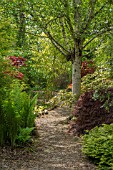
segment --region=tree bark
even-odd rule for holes
[[[81,92],[81,69],[82,57],[82,53],[81,46],[78,40],[76,43],[75,41],[75,47],[73,60],[72,65],[72,94],[76,94],[77,97],[79,97]]]
[[[81,22],[80,11],[80,7],[82,3],[82,0],[73,0],[74,12],[74,23],[75,21],[74,28],[75,35],[74,44],[75,44],[74,47],[74,53],[72,65],[72,93],[73,95],[76,94],[77,98],[80,96],[81,90],[81,69],[82,53],[81,47],[82,43],[82,39],[80,31],[82,29],[80,28]]]
[[[81,56],[75,56],[75,59],[72,64],[72,94],[76,94],[77,98],[78,97],[80,96],[81,88]]]
[[[26,37],[25,33],[26,29],[26,23],[25,14],[23,9],[23,5],[20,1],[18,9],[18,13],[16,15],[16,20],[18,28],[17,39],[17,47],[21,48],[25,48],[26,41]]]

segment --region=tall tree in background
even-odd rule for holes
[[[25,9],[24,4],[20,1],[19,3],[18,1],[18,5],[16,9],[17,10],[15,10],[13,15],[16,21],[17,29],[18,27],[17,40],[17,47],[18,47],[20,48],[25,47],[26,43],[26,34],[25,36],[26,32],[26,24]]]
[[[47,37],[48,37],[57,49],[65,56],[67,60],[71,60],[72,62],[72,92],[78,96],[80,95],[81,87],[81,69],[82,55],[86,55],[86,51],[90,52],[98,48],[98,47],[101,43],[104,36],[108,34],[113,28],[112,22],[113,16],[113,2],[110,0],[109,1],[103,0],[84,0],[86,1],[80,0],[55,0],[49,1],[51,0],[45,0],[43,1],[39,0],[38,2],[32,1],[29,3],[30,9],[29,13],[31,16],[32,21],[34,21],[38,27],[39,28],[45,33],[47,39]],[[92,47],[91,43],[96,44]]]
[[[13,41],[15,45],[15,49],[19,48],[21,49],[23,48],[24,50],[27,46],[26,37],[26,25],[28,25],[27,21],[27,17],[26,13],[27,3],[24,3],[26,2],[22,0],[20,1],[9,1],[9,0],[6,2],[7,1],[2,1],[0,5],[0,6],[2,10],[2,14],[1,16],[2,18],[7,17],[7,21],[9,22],[10,20],[10,26],[11,28],[14,24],[13,34]],[[12,38],[12,37],[8,37],[11,38]],[[7,33],[8,35],[8,32]]]
[[[81,67],[82,57],[92,53],[92,51],[95,51],[109,33],[111,33],[113,29],[113,1],[111,0],[105,1],[107,0],[51,0],[37,0],[39,1],[33,0],[26,0],[16,1],[12,0],[12,1],[8,0],[7,2],[2,1],[1,6],[10,18],[11,15],[11,25],[17,28],[14,29],[14,33],[17,37],[16,43],[17,47],[26,49],[26,45],[27,43],[30,49],[33,41],[33,47],[35,42],[38,48],[40,43],[38,40],[38,37],[43,38],[49,38],[52,43],[61,54],[65,56],[67,60],[72,62],[72,92],[78,96],[80,95],[81,87]]]

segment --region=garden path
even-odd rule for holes
[[[39,135],[39,139],[35,139],[34,142],[31,147],[11,149],[7,148],[0,149],[0,170],[53,170],[96,170],[96,167],[84,157],[81,151],[81,145],[80,138],[68,134],[68,126],[65,122],[69,115],[70,111],[66,108],[56,108],[55,110],[49,111],[49,115],[44,115],[39,118],[36,119],[36,124],[38,131]]]

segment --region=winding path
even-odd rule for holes
[[[67,118],[69,114],[69,110],[65,108],[56,108],[56,109],[49,112],[49,114],[36,119],[36,123],[39,135],[40,140],[35,141],[35,146],[32,147],[32,152],[28,150],[22,149],[21,151],[19,150],[14,151],[16,150],[11,151],[8,153],[3,153],[3,150],[2,152],[5,157],[4,159],[2,155],[0,157],[0,170],[53,170],[96,170],[96,167],[92,164],[82,155],[81,150],[81,146],[80,139],[76,137],[72,136],[67,133],[68,129],[68,125],[64,123]]]

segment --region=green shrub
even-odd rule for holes
[[[103,69],[105,68],[101,69],[98,68],[93,74],[88,74],[82,78],[81,88],[82,92],[85,92],[93,89],[94,90],[100,89],[103,88],[108,88],[113,87],[113,82],[111,78],[110,79],[110,74],[109,70]]]
[[[12,78],[7,74],[5,73],[9,71],[9,64],[7,60],[5,60],[1,55],[0,57],[0,115],[2,111],[2,101],[5,97],[5,95],[8,88],[9,90],[10,83],[12,82]]]
[[[104,125],[100,127],[96,127],[83,136],[83,146],[82,151],[89,157],[93,158],[98,165],[100,170],[108,170],[113,169],[113,124],[108,125],[104,124]]]
[[[6,96],[4,100],[2,102],[1,122],[0,135],[0,143],[1,145],[7,142],[8,141],[13,147],[15,144],[15,142],[17,137],[20,132],[20,129],[28,127],[31,128],[34,126],[34,121],[35,117],[34,110],[35,103],[37,99],[37,95],[33,98],[31,99],[29,95],[24,91],[24,89],[23,85],[20,85],[19,81],[15,80],[10,86],[9,90],[6,91]]]
[[[3,109],[2,105],[3,107],[3,102],[6,98],[7,94],[6,94],[9,89],[10,85],[12,82],[12,78],[7,74],[10,70],[8,61],[4,58],[5,57],[0,56],[0,144],[3,144],[3,142],[7,132],[7,129],[5,127],[5,122],[6,124],[5,119],[6,118],[4,112],[3,113]],[[4,132],[5,130],[5,134]]]
[[[66,106],[70,108],[71,108],[73,103],[75,103],[76,99],[77,101],[76,95],[72,95],[72,92],[68,92],[65,90],[60,90],[56,95],[47,102],[49,108],[50,107],[52,109],[59,106],[62,107],[62,106]]]
[[[31,128],[25,127],[27,128],[20,128],[19,135],[18,133],[17,139],[16,139],[18,144],[21,145],[27,142],[31,139],[31,132],[32,132],[34,128],[33,127]]]

